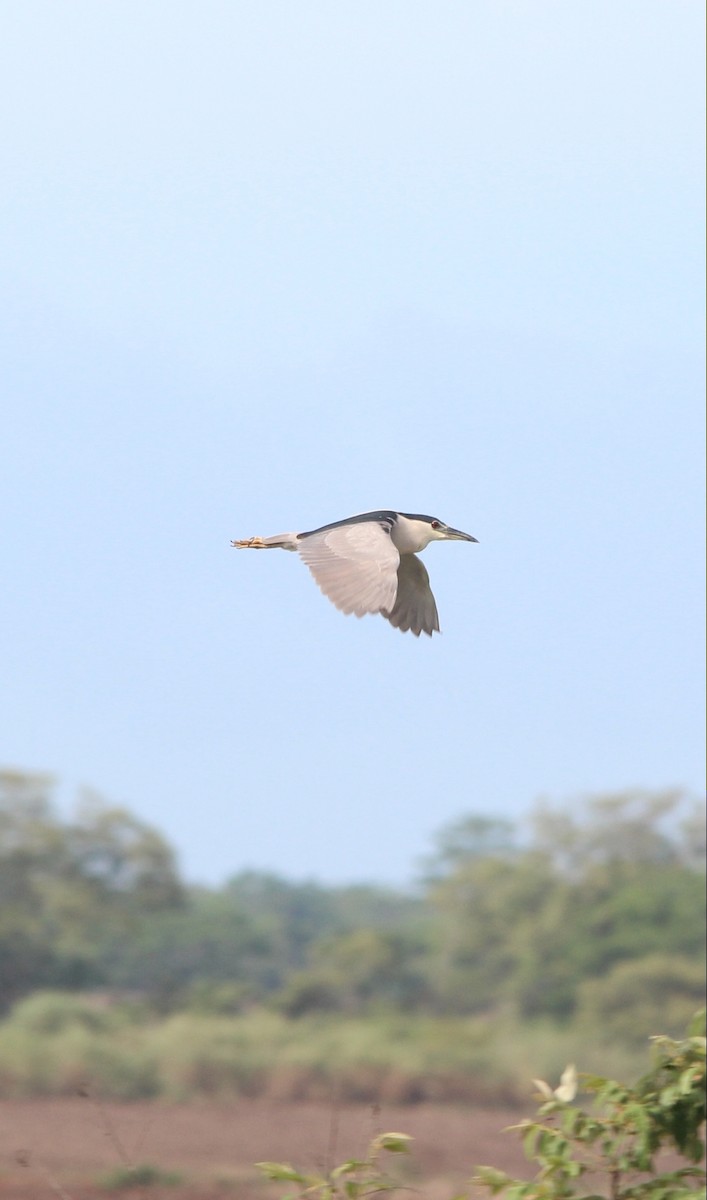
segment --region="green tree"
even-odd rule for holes
[[[642,959],[648,955],[670,953],[701,960],[704,955],[705,924],[703,883],[698,875],[670,862],[647,868],[623,862],[612,866],[596,865],[574,882],[561,874],[542,905],[528,913],[515,930],[514,941],[516,951],[513,993],[520,1012],[526,1016],[546,1014],[562,1018],[571,1015],[575,1008],[578,988],[584,979],[602,979],[620,963]]]
[[[573,878],[585,876],[597,867],[613,867],[628,864],[653,867],[678,864],[694,866],[695,842],[704,842],[704,808],[679,789],[646,790],[632,789],[621,792],[582,797],[560,805],[539,804],[530,818],[535,848],[548,854],[556,866]]]
[[[63,822],[52,807],[53,780],[50,776],[9,770],[0,774],[0,1007],[5,1008],[25,992],[37,987],[76,988],[100,982],[104,978],[101,961],[104,944],[132,935],[150,913],[180,906],[182,895],[172,852],[157,832],[122,809],[104,804],[93,795],[84,799],[74,821]]]
[[[690,958],[662,953],[618,963],[605,977],[585,980],[578,987],[578,1019],[590,1029],[601,1029],[607,1034],[624,1042],[639,1041],[661,1028],[674,1035],[685,1026],[689,1016],[705,998],[705,965]]]
[[[309,1011],[322,1010],[335,1010],[352,1014],[383,1007],[403,1011],[410,1011],[423,1007],[429,999],[429,985],[422,967],[422,947],[416,939],[398,932],[359,929],[320,941],[311,948],[310,967],[291,976],[276,1002],[281,1010],[292,1016],[299,1016]]]
[[[308,947],[321,936],[343,926],[332,898],[332,890],[312,882],[291,882],[271,872],[245,871],[233,877],[225,886],[225,893],[242,911],[257,915],[259,926],[270,942],[273,965],[273,983],[282,981],[288,969],[298,968],[305,964]]]
[[[51,812],[48,795],[53,784],[51,775],[6,770],[0,773],[0,1011],[7,1009],[16,999],[35,987],[49,986],[69,967],[66,958],[57,948],[52,924],[44,902],[43,883],[53,870],[65,870],[66,862],[62,837]]]
[[[103,964],[106,980],[115,987],[144,990],[159,1008],[169,1010],[186,1001],[190,1007],[194,1003],[196,983],[249,985],[249,993],[253,998],[261,997],[280,983],[280,977],[275,969],[272,941],[266,923],[247,911],[241,902],[229,892],[195,888],[187,892],[180,908],[155,913],[145,918],[131,938],[116,937],[105,942]],[[245,1000],[246,990],[240,993]]]
[[[557,879],[545,857],[527,853],[510,861],[504,858],[482,857],[465,861],[446,878],[435,885],[428,896],[440,915],[437,952],[432,954],[431,967],[441,1004],[446,1009],[457,1012],[475,1012],[492,1011],[514,996],[515,980],[521,955],[526,952],[526,939],[529,927],[557,909],[558,893],[564,893],[564,883]]]
[[[423,860],[424,877],[428,885],[443,879],[481,859],[507,859],[516,852],[515,829],[511,821],[477,814],[467,814],[443,826],[434,837],[434,852]]]
[[[602,978],[620,963],[666,953],[703,961],[705,936],[704,879],[694,868],[695,824],[682,827],[678,819],[683,796],[676,792],[634,792],[591,798],[571,811],[540,808],[533,818],[534,839],[521,849],[508,849],[493,823],[468,819],[448,828],[440,843],[443,848],[428,884],[427,897],[438,913],[437,953],[432,955],[431,964],[442,1005],[454,1011],[489,1011],[506,1002],[523,1016],[568,1019],[576,1009],[579,985],[586,979]],[[492,836],[494,853],[477,852],[476,832]]]

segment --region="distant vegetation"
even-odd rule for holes
[[[579,1039],[592,1047],[589,1069],[600,1071],[619,1054],[627,1062],[645,1037],[655,1032],[677,1034],[704,997],[704,816],[679,792],[629,792],[536,809],[526,838],[508,821],[470,815],[441,830],[417,888],[406,893],[370,886],[328,887],[245,871],[218,888],[186,886],[164,837],[124,810],[85,796],[72,821],[59,819],[46,777],[7,771],[0,775],[0,1028],[0,1094],[68,1091],[88,1080],[111,1095],[263,1094],[328,1096],[335,1085],[354,1098],[416,1099],[442,1097],[512,1098],[528,1075],[557,1072]]]

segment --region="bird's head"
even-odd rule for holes
[[[458,540],[470,542],[478,542],[475,537],[450,526],[438,519],[427,515],[415,514],[400,514],[399,519],[403,519],[405,528],[398,531],[408,542],[412,551],[417,552],[434,540]]]

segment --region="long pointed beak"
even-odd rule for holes
[[[478,539],[466,533],[447,526],[445,533],[445,538],[451,540],[460,540],[477,543]]]

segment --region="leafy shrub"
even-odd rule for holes
[[[334,1088],[343,1101],[406,1103],[433,1101],[516,1104],[526,1095],[526,1080],[533,1075],[556,1076],[566,1061],[578,1057],[580,1044],[587,1069],[596,1073],[620,1072],[627,1078],[636,1078],[642,1066],[641,1051],[603,1040],[597,1028],[558,1028],[547,1022],[523,1023],[513,1019],[461,1018],[453,1019],[385,1014],[347,1018],[339,1014],[289,1020],[277,1012],[257,1008],[231,1017],[185,1013],[143,1023],[117,1015],[113,1024],[95,1029],[72,1019],[54,1033],[37,1032],[29,1000],[0,1025],[0,1096],[67,1095],[88,1084],[103,1096],[125,1099],[159,1096],[181,1101],[193,1097],[265,1096],[277,1100],[328,1100]]]
[[[660,1028],[673,1035],[684,1027],[695,1007],[702,1002],[705,994],[705,973],[703,964],[677,955],[653,954],[640,959],[617,964],[602,980],[586,980],[578,989],[579,1007],[578,1018],[592,1028],[604,1028],[610,1036],[629,1041],[642,1041]]]
[[[172,1171],[167,1171],[149,1164],[138,1164],[133,1166],[122,1166],[114,1169],[102,1176],[98,1182],[98,1186],[107,1191],[131,1189],[137,1187],[162,1186],[177,1186],[183,1181],[180,1173]]]
[[[285,1200],[293,1200],[297,1197],[319,1198],[323,1200],[363,1200],[367,1197],[398,1190],[399,1182],[385,1170],[381,1168],[380,1161],[383,1153],[400,1154],[407,1153],[411,1139],[408,1135],[400,1133],[385,1133],[374,1138],[363,1158],[348,1160],[325,1174],[306,1174],[287,1164],[272,1162],[262,1162],[255,1164],[268,1179],[278,1182],[295,1183],[298,1191],[289,1193]]]
[[[597,1189],[619,1200],[693,1200],[698,1184],[705,1184],[705,1171],[695,1164],[704,1161],[705,1083],[705,1011],[696,1016],[685,1040],[676,1042],[666,1037],[655,1038],[655,1067],[632,1088],[601,1076],[581,1076],[583,1090],[596,1098],[591,1113],[574,1104],[576,1075],[570,1070],[554,1093],[547,1084],[537,1081],[544,1100],[535,1121],[526,1120],[516,1127],[522,1134],[526,1156],[541,1168],[531,1182],[515,1179],[492,1167],[479,1167],[473,1182],[511,1200],[566,1200],[577,1195],[578,1182],[587,1174],[600,1177],[600,1184],[584,1200],[595,1200]],[[663,1148],[679,1152],[685,1164],[673,1170],[661,1171],[655,1157]]]
[[[11,1019],[17,1028],[35,1034],[58,1034],[72,1026],[79,1026],[92,1031],[105,1031],[116,1025],[115,1015],[108,1009],[100,1007],[96,1002],[79,994],[60,991],[38,991],[15,1004],[11,1013]]]
[[[204,1016],[231,1016],[241,1013],[253,1004],[256,998],[256,989],[250,984],[242,982],[222,982],[205,979],[201,979],[194,982],[187,990],[183,998],[183,1008],[187,1012]]]

